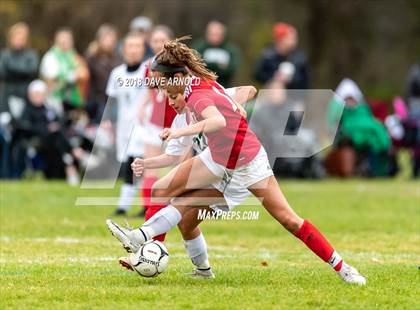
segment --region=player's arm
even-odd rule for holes
[[[140,177],[145,169],[153,169],[162,168],[174,165],[178,163],[179,163],[180,159],[181,156],[176,156],[165,154],[145,159],[139,158],[134,159],[133,163],[131,165],[131,170],[132,168],[134,174],[138,177]]]
[[[208,105],[201,113],[203,120],[194,124],[190,125],[186,127],[175,130],[166,128],[162,134],[162,138],[167,140],[176,139],[183,136],[192,136],[196,135],[200,133],[209,133],[214,132],[226,127],[226,120],[217,108],[213,105]]]
[[[181,159],[182,156],[178,156],[165,154],[162,154],[157,156],[145,159],[144,158],[143,165],[145,169],[151,169],[162,168],[174,165],[179,163]]]
[[[136,158],[131,165],[132,170],[137,177],[140,177],[143,173],[145,169],[154,169],[167,167],[176,165],[183,161],[192,155],[189,149],[188,151],[181,155],[174,155],[164,154],[150,158],[146,159]]]
[[[242,106],[243,105],[250,100],[254,98],[257,92],[256,88],[253,86],[240,86],[234,88],[234,94],[231,96],[234,101]],[[229,91],[229,89],[226,90]]]
[[[169,141],[167,145],[165,150],[165,154],[146,159],[136,158],[131,166],[133,171],[136,176],[141,176],[144,169],[153,169],[162,168],[175,165],[183,161],[187,158],[191,156],[191,140],[182,141],[179,139],[174,139]],[[162,132],[160,136],[163,140],[165,139]]]
[[[256,88],[253,86],[241,86],[237,87],[231,88],[226,89],[226,93],[231,97],[234,103],[242,116],[245,117],[247,116],[247,113],[243,106],[245,103],[254,98],[257,92]]]

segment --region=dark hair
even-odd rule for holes
[[[216,80],[217,76],[214,72],[210,71],[197,51],[189,47],[185,44],[180,41],[190,40],[192,36],[185,36],[168,42],[164,44],[163,50],[156,55],[154,62],[158,65],[169,67],[187,68],[191,72],[198,77],[210,80]],[[173,70],[170,72],[165,72],[173,75],[177,72],[182,72],[182,70],[177,71]],[[157,69],[156,71],[161,71]]]

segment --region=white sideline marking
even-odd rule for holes
[[[118,256],[112,257],[108,256],[102,257],[91,257],[83,256],[81,257],[68,257],[52,258],[36,257],[33,259],[29,259],[18,257],[14,257],[8,260],[3,258],[0,259],[0,264],[18,263],[21,264],[43,264],[64,263],[68,262],[77,263],[82,262],[80,263],[85,263],[106,262],[113,261],[118,262]],[[225,258],[233,259],[238,257],[233,255],[219,254],[214,254],[210,256],[216,258],[227,259]],[[176,253],[174,254],[170,254],[170,258],[183,259],[188,259],[187,254],[180,254]]]
[[[36,257],[33,259],[29,259],[21,257],[14,257],[10,259],[0,258],[0,264],[4,265],[12,263],[27,264],[39,264],[72,263],[87,263],[110,262],[117,262],[119,256],[111,257],[112,256],[96,257],[83,256],[79,257],[58,257],[54,258],[48,257]],[[365,259],[367,258],[376,263],[384,263],[387,261],[398,261],[401,259],[411,259],[414,261],[418,261],[419,255],[415,253],[407,253],[395,255],[387,254],[389,255],[382,255],[378,253],[366,252],[360,253],[353,253],[353,255],[346,254],[352,258],[356,257]],[[278,258],[281,262],[286,260],[289,265],[290,263],[287,258],[282,257],[277,253],[272,253],[265,250],[261,252],[249,254],[245,253],[240,254],[240,257],[244,257],[264,259],[270,259],[274,260]],[[210,253],[210,259],[238,259],[238,255]],[[188,259],[187,254],[175,253],[169,255],[173,259]]]
[[[250,248],[234,246],[232,247],[219,245],[215,246],[208,245],[209,251],[210,259],[214,258],[219,259],[237,259],[238,255],[245,257],[267,259],[278,259],[283,260],[281,248],[277,251],[271,251],[265,248],[261,248],[257,251],[253,250],[252,254]],[[395,254],[391,253],[365,252],[342,251],[343,258],[368,260],[379,264],[392,261],[407,260],[420,261],[420,252],[415,252]],[[70,244],[86,244],[107,245],[116,244],[116,241],[111,238],[107,241],[101,239],[99,240],[84,238],[81,239],[77,238],[62,237],[48,238],[17,238],[9,236],[0,236],[0,241],[5,242],[23,241],[27,242]],[[32,264],[43,264],[63,262],[85,262],[116,261],[118,257],[67,257],[48,259],[40,257],[34,260],[15,257],[9,260],[4,259],[4,254],[0,261],[1,264],[13,262]],[[174,250],[185,250],[180,239],[180,243],[172,242],[165,242],[168,248]],[[175,253],[169,255],[173,258],[178,258],[187,259],[187,254]],[[307,253],[299,252],[299,256],[304,255],[309,255],[309,250]],[[224,252],[223,254],[213,252]],[[233,252],[233,254],[224,254]]]
[[[0,241],[8,242],[21,241],[29,242],[48,243],[52,243],[52,242],[56,243],[77,244],[109,244],[114,243],[112,238],[109,238],[107,242],[101,238],[99,241],[93,238],[81,238],[83,239],[75,238],[64,237],[46,238],[33,237],[25,238],[18,238],[7,236],[1,236]],[[215,245],[216,246],[208,246],[211,251],[231,251],[240,252],[248,250],[246,248],[234,246],[231,247]],[[168,247],[175,248],[184,248],[181,239],[179,243],[171,242],[164,242]]]

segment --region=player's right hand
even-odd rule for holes
[[[136,177],[140,177],[143,173],[144,169],[144,160],[140,158],[135,158],[132,164],[131,165],[131,169],[132,169],[134,174]]]

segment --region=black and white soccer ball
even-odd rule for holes
[[[154,277],[164,272],[167,268],[169,259],[169,255],[167,250],[164,244],[158,241],[151,240],[144,243],[136,253],[131,253],[129,256],[130,264],[138,274],[144,277]]]

